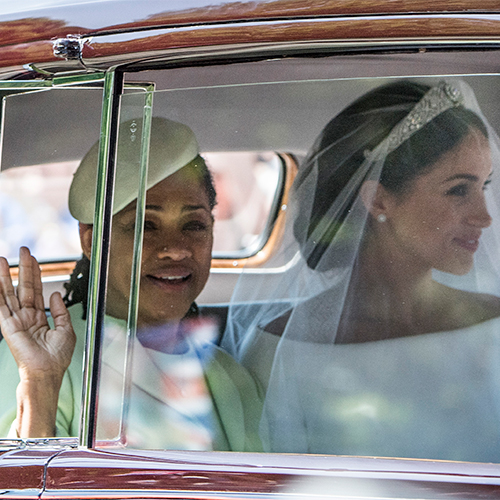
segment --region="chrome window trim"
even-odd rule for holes
[[[395,38],[388,40],[384,38],[360,39],[336,39],[317,41],[276,42],[265,42],[250,44],[246,43],[204,47],[195,47],[184,49],[168,49],[134,54],[133,59],[122,62],[127,71],[142,71],[146,69],[154,70],[153,63],[165,65],[161,69],[166,69],[175,65],[183,65],[195,62],[211,62],[215,58],[220,57],[217,63],[224,64],[224,59],[235,58],[228,62],[237,62],[241,58],[243,62],[248,62],[248,57],[255,57],[257,61],[272,57],[282,58],[297,55],[306,56],[310,53],[322,52],[326,55],[339,55],[347,53],[355,54],[360,52],[364,54],[388,51],[406,51],[411,50],[415,52],[449,49],[455,51],[460,49],[464,50],[500,50],[500,34],[498,37],[480,38],[433,37]],[[90,67],[93,61],[88,61]]]
[[[176,64],[187,64],[192,61],[210,60],[216,57],[226,58],[238,56],[242,58],[253,57],[260,59],[297,55],[305,55],[309,52],[326,51],[332,55],[345,52],[354,53],[358,52],[369,53],[384,51],[411,50],[415,52],[446,49],[455,50],[463,49],[484,50],[500,49],[500,34],[496,36],[471,36],[467,37],[449,36],[425,36],[384,38],[334,38],[326,40],[309,40],[303,41],[238,43],[180,48],[170,48],[82,59],[88,70],[76,69],[73,61],[55,61],[33,64],[26,68],[39,73],[47,72],[54,75],[66,71],[75,74],[87,74],[92,71],[105,71],[112,67],[120,67],[130,71],[139,71],[155,68],[149,67],[152,63],[169,65]],[[118,44],[119,37],[134,36],[143,40],[148,38],[179,31],[179,27],[158,29],[142,30],[138,32],[96,35],[90,38],[92,42],[113,43]],[[263,23],[247,23],[210,25],[209,28],[220,27],[230,27],[259,26]],[[476,15],[484,20],[500,23],[500,15]],[[442,17],[466,20],[472,20],[470,15],[447,15]],[[302,19],[301,22],[332,22],[338,19]],[[399,21],[411,19],[423,19],[423,16],[400,16]],[[366,16],[365,20],[375,20],[381,16]],[[205,26],[188,28],[194,31],[207,28]],[[300,20],[290,19],[285,23],[296,24]]]
[[[105,312],[106,284],[110,242],[116,148],[116,140],[120,105],[119,100],[123,90],[123,82],[122,73],[112,68],[105,73],[102,107],[100,139],[98,158],[97,180],[90,270],[88,302],[86,344],[83,364],[84,368],[82,391],[82,400],[80,420],[80,433],[79,440],[80,446],[92,448],[94,444],[98,375],[101,335]]]

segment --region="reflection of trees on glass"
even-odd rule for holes
[[[18,257],[18,248],[22,245],[29,247],[43,261],[73,258],[81,254],[76,222],[69,214],[66,200],[73,173],[79,162],[65,162],[7,169],[0,174],[0,253],[15,262]],[[218,204],[215,210],[215,251],[238,251],[252,246],[264,229],[269,214],[279,175],[279,160],[274,153],[210,153],[205,155],[213,172],[218,194]]]
[[[215,209],[214,251],[237,251],[251,248],[257,241],[264,229],[269,215],[279,176],[280,161],[274,153],[232,152],[230,153],[208,153],[204,154],[213,173],[217,191],[218,203]]]
[[[9,169],[0,173],[0,253],[16,261],[19,245],[27,246],[39,255],[41,260],[53,260],[76,256],[81,253],[79,245],[76,223],[68,211],[66,199],[73,172],[78,162],[59,163]]]

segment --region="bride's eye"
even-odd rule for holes
[[[491,183],[491,179],[488,179],[483,185],[483,191],[486,190]]]
[[[446,195],[451,196],[458,196],[462,197],[467,195],[469,191],[469,186],[465,183],[464,183],[454,186],[447,191],[446,190]]]

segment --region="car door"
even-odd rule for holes
[[[237,201],[262,196],[266,189],[251,197],[253,190],[242,168],[249,154],[254,160],[250,163],[256,185],[271,186],[264,223],[258,231],[246,229],[229,252],[222,247],[200,300],[203,340],[214,353],[232,318],[226,316],[228,302],[243,272],[247,280],[245,311],[249,318],[267,297],[253,292],[279,288],[280,278],[294,263],[295,254],[277,263],[272,257],[291,235],[283,233],[292,181],[320,129],[347,103],[378,84],[402,78],[436,84],[443,78],[463,78],[474,88],[491,124],[498,124],[498,42],[483,40],[473,48],[457,36],[451,40],[379,40],[338,42],[333,19],[322,19],[323,35],[331,40],[307,43],[287,31],[288,43],[258,45],[242,43],[248,31],[230,39],[241,45],[170,51],[110,69],[102,77],[98,102],[102,107],[102,122],[91,129],[100,132],[82,146],[80,157],[100,137],[92,258],[88,302],[89,317],[84,332],[85,355],[81,420],[77,424],[79,436],[58,442],[57,452],[51,450],[36,467],[36,481],[13,489],[14,494],[26,494],[26,487],[41,488],[38,481],[43,467],[44,480],[41,498],[223,498],[246,497],[257,498],[311,496],[342,498],[498,498],[500,485],[498,464],[488,459],[474,463],[465,456],[456,460],[411,454],[386,457],[303,453],[278,453],[259,447],[215,446],[217,434],[211,425],[199,424],[180,446],[174,426],[169,426],[170,413],[162,420],[157,413],[140,407],[140,400],[133,393],[139,366],[141,374],[148,373],[153,364],[150,358],[139,358],[137,309],[141,296],[139,283],[144,219],[140,209],[135,212],[135,240],[128,267],[130,275],[129,307],[120,341],[110,350],[108,340],[117,333],[106,322],[110,276],[108,272],[112,237],[113,188],[119,167],[121,125],[138,144],[136,181],[138,199],[146,200],[147,155],[149,135],[146,128],[153,116],[184,123],[195,132],[201,152],[215,172],[225,170],[225,154],[246,154],[230,158],[228,183],[219,188],[221,213],[238,212],[235,208],[225,211],[225,198],[236,193]],[[177,409],[182,410],[205,405],[213,390],[198,365],[188,378],[198,400],[179,397]],[[235,443],[243,421],[252,415],[243,411],[248,400],[231,398],[216,409],[230,416],[220,425],[225,434],[232,432],[228,422],[236,422]],[[260,206],[256,203],[231,222],[221,217],[231,237]],[[376,409],[367,397],[345,419],[371,418]],[[272,352],[257,359],[257,372],[265,378],[273,361]],[[7,466],[12,458],[25,456],[35,459],[40,447],[2,455]],[[151,438],[138,443],[128,434],[134,414],[142,435]],[[201,429],[207,438],[202,446],[191,441]],[[116,418],[109,424],[104,417],[111,406]],[[228,394],[232,384],[225,384],[220,401]],[[134,119],[145,125],[137,136]],[[109,367],[116,368],[112,389]],[[421,21],[412,17],[403,27]],[[159,384],[151,384],[158,398]],[[344,380],[341,391],[349,387],[349,380]],[[234,187],[241,176],[243,187]],[[311,36],[307,25],[301,33]],[[149,33],[142,31],[136,37],[147,37]],[[402,413],[386,412],[389,418]],[[168,365],[156,371],[167,373]]]
[[[215,495],[219,498],[248,495],[260,498],[278,495],[287,497],[302,493],[351,497],[381,498],[420,497],[428,498],[494,496],[498,494],[497,466],[492,464],[459,464],[450,462],[414,461],[414,457],[378,459],[371,458],[297,455],[291,456],[241,449],[231,452],[208,448],[201,452],[186,441],[185,446],[161,444],[169,441],[168,423],[154,431],[152,440],[139,444],[127,435],[127,411],[132,412],[134,375],[127,364],[135,356],[133,343],[116,345],[112,356],[123,368],[116,386],[121,393],[122,409],[119,426],[112,431],[100,424],[100,412],[107,412],[98,391],[108,394],[98,370],[104,370],[106,353],[101,351],[101,364],[95,367],[88,387],[96,387],[95,399],[88,400],[87,416],[92,423],[84,434],[87,450],[67,451],[58,455],[48,466],[46,497],[54,498],[63,495],[115,496],[204,498]],[[147,113],[186,123],[197,135],[202,155],[212,158],[212,169],[217,170],[217,151],[253,151],[263,156],[271,152],[279,156],[284,179],[290,177],[323,125],[345,104],[367,89],[396,77],[436,83],[442,78],[460,75],[473,86],[489,111],[491,121],[499,119],[491,103],[496,101],[497,77],[488,73],[487,66],[495,63],[496,52],[492,52],[481,70],[472,54],[465,52],[425,54],[375,53],[339,57],[330,53],[321,58],[310,58],[294,50],[287,59],[269,59],[258,48],[256,61],[241,61],[234,55],[216,54],[228,58],[223,64],[198,66],[196,56],[178,67],[156,61],[154,70],[145,62],[132,67],[134,73],[123,72],[124,81],[147,81],[155,84],[154,90],[125,93],[120,99],[120,125],[138,117],[147,121]],[[265,283],[271,290],[292,262],[277,263],[271,259],[240,261],[234,258],[215,263],[209,280],[246,272],[247,283]],[[279,218],[286,215],[287,203],[276,202],[275,227],[279,227]],[[96,345],[105,346],[108,329],[96,327]],[[250,285],[245,306],[252,312],[252,304],[264,298],[252,294],[254,288]],[[137,320],[128,315],[128,335],[137,335]],[[216,315],[215,333],[209,334],[210,342],[217,342],[222,327]],[[226,308],[222,301],[204,307],[204,313]],[[140,302],[138,283],[132,284],[130,300]],[[281,234],[272,242],[283,246],[287,235]],[[96,297],[106,298],[95,281]],[[212,289],[210,280],[203,294],[210,296]],[[150,430],[157,424],[143,416]],[[150,365],[140,365],[143,372],[149,370]],[[133,259],[139,259],[138,246]],[[263,367],[270,360],[260,359]],[[239,412],[237,419],[246,418]],[[295,165],[287,169],[287,162]]]

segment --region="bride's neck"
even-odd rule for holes
[[[385,317],[389,316],[402,322],[412,322],[420,309],[428,308],[432,300],[435,283],[432,278],[432,270],[406,255],[402,255],[398,250],[376,238],[368,238],[360,252],[353,274],[352,283],[359,301],[362,297],[365,311],[371,315],[383,314]]]

